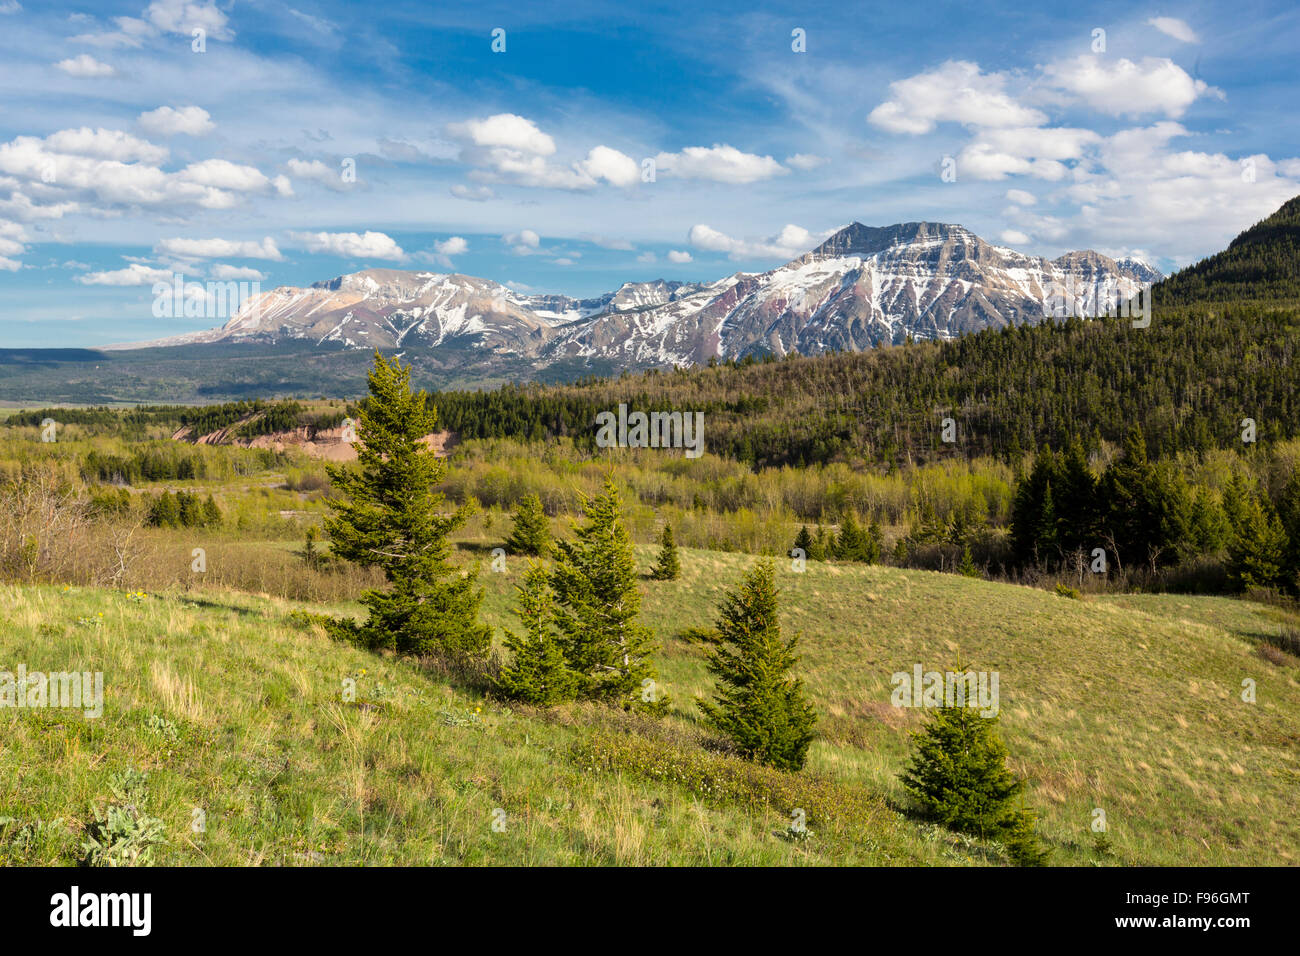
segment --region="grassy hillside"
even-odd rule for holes
[[[296,604],[226,592],[150,595],[59,587],[0,587],[0,669],[102,669],[107,703],[99,721],[58,709],[0,711],[0,862],[75,863],[94,809],[115,801],[110,784],[129,766],[149,773],[143,812],[163,820],[167,839],[154,858],[161,863],[842,864],[1004,863],[1003,850],[920,825],[898,812],[898,773],[919,714],[890,707],[890,674],[920,664],[940,671],[957,660],[1000,673],[1002,727],[1016,771],[1025,774],[1056,864],[1295,864],[1300,828],[1291,807],[1300,777],[1300,672],[1296,659],[1265,646],[1295,624],[1273,608],[1225,599],[1137,595],[1076,601],[1031,589],[924,572],[811,564],[805,575],[780,570],[785,626],[803,633],[803,675],[823,719],[807,772],[793,776],[753,767],[709,750],[692,700],[709,688],[702,647],[676,637],[683,628],[710,624],[718,599],[754,558],[687,549],[677,583],[644,582],[646,617],[664,644],[659,668],[675,704],[669,719],[653,722],[583,705],[543,714],[488,702],[409,662],[375,657],[335,643],[290,615]],[[508,575],[483,573],[488,621],[508,626],[512,589],[524,566],[512,561]],[[793,808],[807,809],[810,839],[787,838]],[[1111,830],[1102,841],[1089,828],[1095,806],[1106,810]],[[1241,680],[1257,681],[1257,703],[1240,701]],[[196,807],[207,814],[204,833],[190,829]],[[356,700],[342,699],[346,678],[356,680]],[[505,810],[505,830],[492,830],[496,809]]]

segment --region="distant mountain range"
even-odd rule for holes
[[[1139,260],[1115,260],[1094,252],[1075,252],[1050,260],[990,244],[960,225],[914,222],[879,228],[852,223],[803,256],[765,273],[737,273],[708,283],[630,282],[599,297],[582,299],[559,295],[522,295],[492,280],[463,275],[373,268],[300,288],[282,287],[248,298],[226,326],[147,343],[112,346],[105,350],[186,348],[220,343],[335,350],[350,349],[445,353],[438,365],[522,363],[538,371],[560,364],[567,368],[636,369],[750,355],[856,350],[913,339],[946,339],[982,329],[1043,321],[1053,291],[1068,287],[1083,291],[1085,312],[1097,308],[1096,289],[1109,288],[1127,298],[1162,275]]]

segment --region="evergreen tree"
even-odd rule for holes
[[[577,676],[570,670],[552,620],[552,596],[547,573],[540,563],[533,562],[526,573],[523,586],[517,585],[518,605],[516,612],[525,628],[522,635],[507,633],[505,644],[512,654],[512,659],[502,670],[498,679],[500,688],[508,697],[538,706],[549,706],[573,698],[578,684]]]
[[[804,695],[802,681],[790,674],[797,663],[797,638],[783,640],[777,616],[777,590],[774,583],[775,569],[770,561],[761,561],[743,578],[737,589],[725,598],[717,626],[721,641],[708,662],[709,671],[719,680],[714,702],[699,702],[708,722],[734,742],[742,756],[786,770],[800,770],[805,762],[817,717]]]
[[[961,562],[958,569],[959,573],[963,576],[975,578],[982,577],[982,573],[974,561],[968,544],[964,548]]]
[[[813,560],[824,561],[831,555],[832,543],[825,528],[819,523],[811,547],[808,552],[809,559]]]
[[[880,528],[874,522],[869,530],[864,530],[858,523],[855,513],[850,509],[845,512],[841,522],[840,531],[834,543],[834,555],[839,560],[869,563],[877,563],[880,555]]]
[[[376,350],[373,368],[368,376],[369,396],[360,406],[357,424],[358,467],[326,466],[339,497],[326,500],[335,514],[325,522],[334,555],[364,566],[379,566],[389,585],[388,591],[366,590],[360,600],[370,613],[364,625],[335,621],[334,630],[366,647],[391,649],[411,655],[436,654],[481,662],[490,650],[490,630],[478,620],[482,592],[476,589],[476,571],[464,575],[448,562],[451,547],[447,536],[467,519],[466,508],[444,513],[444,496],[435,490],[447,472],[445,464],[421,439],[437,427],[437,415],[425,392],[411,393],[410,367],[386,360]]]
[[[1015,803],[1025,786],[1006,766],[1007,751],[998,734],[996,717],[982,717],[973,702],[930,709],[925,727],[912,735],[916,751],[900,779],[924,816],[951,829],[986,837],[997,837],[1011,832],[1020,821],[1021,815]]]
[[[508,552],[541,557],[549,554],[551,545],[550,529],[540,497],[536,494],[529,494],[520,499],[513,516],[513,530],[505,542]]]
[[[1267,502],[1253,495],[1246,504],[1238,532],[1228,549],[1228,578],[1231,585],[1241,592],[1254,587],[1263,588],[1284,587],[1286,583],[1287,535],[1280,521]]]
[[[808,530],[806,525],[802,525],[796,536],[791,553],[792,555],[794,549],[801,549],[804,557],[811,559],[811,552],[814,546],[814,541],[812,536]]]
[[[220,526],[222,518],[220,509],[213,497],[210,493],[203,505],[204,517],[204,524],[210,526]]]
[[[661,538],[661,549],[655,566],[651,572],[651,577],[656,580],[676,580],[680,575],[680,564],[677,550],[670,525],[665,524]]]
[[[1278,516],[1287,540],[1283,561],[1283,579],[1282,584],[1293,596],[1300,595],[1300,470],[1296,470],[1284,486],[1279,499]]]
[[[555,595],[555,620],[570,668],[578,675],[580,696],[639,704],[642,681],[657,677],[650,655],[655,648],[650,631],[638,622],[641,599],[637,586],[635,561],[630,535],[623,520],[621,498],[611,475],[601,494],[584,502],[584,523],[574,527],[574,541],[557,541],[551,582]]]

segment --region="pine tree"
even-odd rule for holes
[[[1283,579],[1282,584],[1293,596],[1300,594],[1300,470],[1296,470],[1282,489],[1278,505],[1278,516],[1287,540],[1283,562]]]
[[[612,476],[606,479],[603,493],[584,502],[584,523],[574,527],[574,541],[557,541],[551,582],[555,595],[555,619],[570,668],[578,675],[580,696],[639,704],[643,680],[655,680],[656,672],[650,656],[656,648],[649,630],[639,623],[641,597],[637,586],[635,561],[630,535],[623,520],[621,500]]]
[[[444,514],[444,495],[434,490],[445,476],[446,464],[420,440],[437,427],[437,415],[425,392],[411,393],[410,367],[386,360],[376,350],[373,370],[368,374],[369,396],[360,406],[357,425],[358,467],[326,466],[339,497],[326,500],[335,514],[325,522],[334,555],[361,565],[380,567],[389,585],[388,591],[368,590],[360,598],[370,615],[363,625],[335,621],[334,630],[366,647],[391,649],[412,655],[437,654],[459,660],[482,661],[490,650],[491,631],[478,620],[482,592],[475,589],[476,573],[461,574],[448,560],[451,548],[448,537],[468,516],[465,508]]]
[[[661,549],[655,566],[651,572],[651,577],[656,580],[676,580],[680,575],[680,565],[678,553],[673,537],[671,526],[665,524],[661,538]]]
[[[925,726],[913,735],[915,750],[909,765],[900,777],[905,790],[912,796],[923,816],[954,830],[986,837],[997,837],[1011,832],[1022,819],[1015,802],[1026,786],[1024,781],[1017,779],[1005,765],[1007,751],[998,734],[996,717],[982,717],[979,710],[969,702],[931,709]]]
[[[1287,535],[1281,522],[1270,506],[1253,495],[1246,503],[1237,535],[1229,547],[1227,564],[1229,584],[1242,592],[1252,588],[1270,588],[1286,586]]]
[[[858,523],[853,510],[847,510],[842,520],[839,534],[834,545],[834,555],[840,560],[868,563],[875,563],[879,560],[881,535],[879,527],[874,521],[868,530],[864,530]]]
[[[811,552],[814,546],[814,542],[812,536],[808,530],[806,525],[802,525],[796,536],[791,553],[793,555],[794,548],[802,551],[805,558],[811,558]]]
[[[513,530],[505,542],[507,550],[511,553],[541,557],[550,553],[551,539],[549,526],[540,497],[536,494],[529,494],[520,499],[513,516]]]
[[[525,628],[522,635],[507,633],[505,644],[512,654],[512,659],[502,670],[498,679],[499,687],[508,697],[538,706],[550,706],[574,697],[578,683],[576,675],[570,670],[552,620],[552,595],[546,570],[539,562],[531,562],[522,586],[517,585],[518,605],[516,612]]]
[[[699,702],[709,724],[732,740],[744,757],[789,771],[802,769],[817,717],[804,695],[802,681],[790,674],[797,663],[797,638],[783,640],[778,620],[774,565],[769,561],[761,561],[743,578],[738,587],[725,598],[717,625],[721,641],[708,662],[709,671],[719,680],[714,702]]]
[[[959,573],[963,576],[974,578],[982,577],[982,573],[974,561],[969,545],[964,546],[962,558],[958,569]]]

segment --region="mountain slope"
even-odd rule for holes
[[[1181,305],[1193,302],[1262,301],[1300,301],[1300,196],[1286,203],[1270,216],[1239,234],[1226,249],[1174,274],[1155,287],[1154,296],[1157,304]]]
[[[722,595],[753,562],[752,556],[683,549],[679,582],[644,582],[646,623],[664,644],[659,669],[675,703],[663,721],[635,721],[603,708],[575,706],[548,717],[487,701],[413,665],[335,643],[289,616],[295,603],[220,590],[132,598],[108,589],[7,586],[0,590],[0,653],[35,670],[58,671],[77,660],[105,673],[104,715],[93,721],[69,712],[0,708],[0,805],[0,863],[74,864],[92,805],[109,801],[112,777],[130,765],[148,770],[148,813],[163,820],[169,842],[156,850],[163,865],[551,864],[952,865],[1005,862],[1004,852],[921,825],[891,809],[920,713],[890,707],[890,673],[945,666],[954,653],[952,620],[962,621],[961,652],[977,667],[999,670],[1001,729],[1057,865],[1295,865],[1300,837],[1293,803],[1299,690],[1293,664],[1271,665],[1257,657],[1256,642],[1284,626],[1275,609],[1230,599],[1148,595],[1071,602],[1039,590],[927,572],[811,564],[804,575],[783,572],[781,618],[787,632],[801,631],[800,672],[821,719],[807,770],[791,776],[716,755],[702,745],[693,699],[713,686],[699,648],[677,637],[683,621],[711,621]],[[513,627],[514,576],[483,573],[486,622]],[[813,838],[803,844],[781,839],[794,807],[805,808]],[[1100,847],[1087,828],[1096,805],[1111,818],[1110,848]],[[1258,680],[1258,705],[1237,702],[1243,673]],[[191,833],[194,808],[206,808],[206,832]],[[355,701],[340,694],[343,677],[355,679]],[[498,807],[507,813],[504,833],[491,828]],[[22,841],[27,824],[44,839]],[[240,542],[212,543],[223,554]]]

